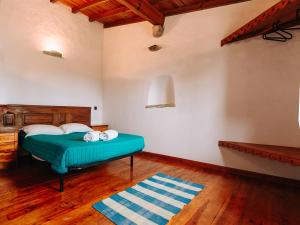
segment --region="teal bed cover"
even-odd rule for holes
[[[72,134],[58,135],[37,135],[24,138],[21,142],[21,146],[32,154],[51,163],[52,169],[61,174],[67,173],[69,167],[78,167],[111,159],[127,155],[143,150],[144,146],[144,138],[140,136],[125,134],[119,134],[118,138],[108,141],[86,142],[82,140],[85,133],[70,133]]]

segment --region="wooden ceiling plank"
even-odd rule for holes
[[[104,24],[104,28],[108,28],[112,27],[119,26],[127,24],[135,23],[145,21],[143,18],[139,17],[132,17],[134,18],[123,19],[111,22],[105,23]]]
[[[165,19],[164,15],[153,6],[146,0],[115,0],[119,3],[125,6],[129,9],[135,14],[148,21],[154,25],[163,25],[165,20]]]
[[[186,5],[185,4],[183,1],[179,0],[172,0],[172,2],[174,2],[178,7],[182,7]]]
[[[284,24],[296,17],[296,12],[298,8],[299,10],[300,4],[300,0],[282,0],[261,14],[257,17],[246,24],[225,38],[221,42],[221,46],[234,42],[243,40],[263,34],[272,31],[274,24],[279,22]]]
[[[119,14],[122,13],[130,12],[130,11],[127,7],[123,6],[119,6],[121,7],[118,7],[112,10],[110,10],[106,12],[97,14],[89,17],[89,20],[90,22],[97,21],[101,22],[102,20]]]
[[[89,15],[89,19],[91,22],[94,21],[105,22],[107,18],[112,16],[131,12],[141,18],[139,19],[135,18],[133,19],[118,19],[118,17],[114,18],[116,25],[123,24],[127,21],[131,24],[131,21],[148,21],[155,25],[163,25],[165,20],[165,16],[173,15],[195,11],[226,5],[247,1],[251,0],[197,0],[198,3],[190,5],[185,5],[185,0],[114,0],[116,1],[108,0],[91,0],[87,1],[77,0],[77,6],[73,6],[69,4],[65,3],[72,8],[72,12],[75,13],[96,5],[105,3],[116,2],[122,5],[122,7],[119,6],[106,12],[98,12],[96,11],[93,15]],[[162,1],[172,1],[175,8],[168,10],[158,10],[161,8],[158,4]],[[62,0],[50,0],[50,2],[61,2],[65,2]],[[116,26],[110,22],[108,26]],[[126,8],[131,11],[126,11],[125,8]]]
[[[296,20],[282,24],[281,27],[281,28],[286,29],[292,28],[297,26],[297,28],[300,24],[300,19],[299,19],[297,20]]]
[[[105,1],[103,0],[91,0],[91,1],[83,3],[80,5],[72,8],[72,13],[78,13],[80,11],[95,5],[99,3]]]
[[[189,5],[168,10],[165,10],[163,14],[166,16],[170,16],[179,14],[191,12],[208,9],[233,4],[249,1],[251,0],[213,0],[205,1],[207,0],[202,0],[197,3],[196,3]]]

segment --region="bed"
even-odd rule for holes
[[[141,136],[126,134],[119,134],[118,138],[108,141],[86,142],[82,140],[85,133],[75,133],[59,135],[38,135],[27,137],[25,138],[24,133],[20,133],[20,146],[29,152],[34,156],[46,161],[50,163],[53,170],[60,175],[60,191],[63,192],[63,175],[67,173],[72,169],[81,168],[97,165],[101,163],[130,156],[131,158],[131,167],[133,162],[133,155],[143,150],[144,146],[144,138]]]
[[[46,161],[51,164],[51,168],[59,175],[60,181],[60,191],[64,191],[64,175],[73,169],[91,167],[109,161],[127,157],[130,157],[131,167],[133,167],[133,155],[143,150],[144,146],[144,138],[140,136],[127,134],[119,134],[118,138],[105,142],[101,141],[95,142],[83,142],[83,135],[86,133],[76,133],[56,135],[37,135],[25,138],[24,132],[19,132],[19,145],[20,149],[24,149],[34,156]],[[19,130],[24,126],[36,124],[45,124],[58,126],[69,123],[79,123],[91,126],[91,107],[55,106],[27,105],[0,105],[0,129],[4,131]],[[12,117],[11,125],[5,124],[2,120],[8,114]]]

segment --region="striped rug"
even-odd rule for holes
[[[118,225],[162,225],[167,224],[170,219],[175,215],[197,195],[205,186],[198,184],[172,177],[161,173],[159,173],[147,179],[124,191],[118,193],[93,205],[95,209],[104,215],[113,222]]]

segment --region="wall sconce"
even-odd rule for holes
[[[43,53],[50,56],[61,58],[63,57],[62,53],[54,50],[49,51],[45,50],[44,49]]]
[[[62,50],[62,46],[61,39],[59,37],[53,36],[49,36],[51,37],[46,37],[43,41],[42,45],[43,53],[44,54],[55,57],[61,58],[63,57]]]
[[[147,103],[146,108],[156,108],[171,107],[175,107],[175,94],[173,80],[171,76],[156,76],[151,82],[148,94],[148,99]]]

